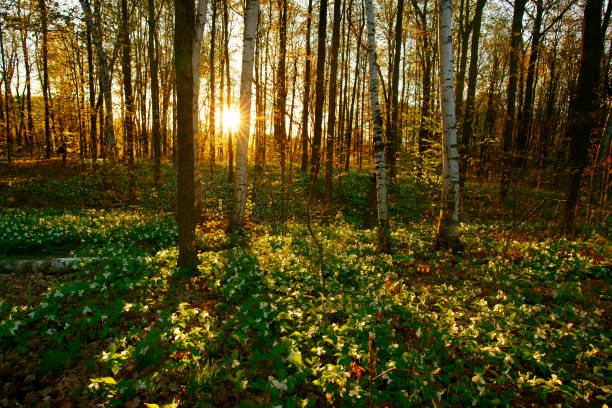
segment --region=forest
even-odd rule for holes
[[[612,182],[612,0],[0,0],[0,407],[490,407],[608,407],[612,398],[612,206],[608,198]]]

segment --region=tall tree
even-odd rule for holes
[[[281,186],[282,192],[281,207],[282,219],[284,216],[284,193],[285,171],[285,146],[287,137],[285,120],[286,114],[287,85],[286,76],[287,37],[287,0],[279,0],[279,52],[276,83],[276,96],[274,106],[274,135],[279,149],[281,170]]]
[[[516,140],[516,167],[520,167],[522,163],[526,160],[526,153],[529,137],[531,133],[531,127],[535,94],[535,84],[536,64],[539,53],[542,19],[544,7],[543,6],[543,0],[536,0],[536,15],[534,20],[531,38],[530,54],[527,69],[527,74],[523,107],[518,116],[518,130]]]
[[[507,87],[507,108],[504,126],[502,148],[502,156],[500,186],[500,198],[504,200],[508,189],[509,177],[509,167],[511,163],[511,154],[512,140],[514,131],[516,98],[519,68],[519,55],[522,36],[523,16],[527,0],[515,0],[511,32],[510,48],[508,82]]]
[[[192,117],[194,137],[193,138],[194,162],[194,170],[195,200],[195,208],[199,209],[201,200],[200,161],[200,157],[199,153],[200,149],[199,102],[200,80],[200,65],[201,45],[206,21],[206,17],[208,6],[208,0],[198,0],[197,7],[195,24],[192,41],[192,64],[194,97],[193,102],[193,113]]]
[[[570,103],[570,110],[567,128],[565,134],[570,143],[568,154],[568,177],[565,203],[560,223],[561,228],[566,232],[573,233],[575,226],[575,220],[582,176],[587,163],[588,150],[597,106],[595,102],[597,97],[596,90],[599,85],[600,67],[603,43],[601,34],[602,26],[602,0],[586,0],[584,11],[582,45],[579,75],[575,94]]]
[[[121,22],[122,56],[123,85],[125,97],[125,107],[124,126],[127,145],[127,153],[128,165],[132,168],[134,159],[134,133],[133,129],[134,119],[134,106],[132,86],[131,63],[131,44],[127,0],[121,0],[121,5],[122,17]]]
[[[174,45],[176,81],[176,97],[178,156],[178,212],[177,216],[179,249],[178,267],[188,269],[195,269],[197,262],[195,243],[195,206],[194,175],[193,110],[194,98],[193,75],[193,63],[192,65],[195,25],[195,13],[193,0],[175,0],[175,26]]]
[[[155,45],[157,33],[157,22],[155,14],[155,0],[148,0],[148,51],[151,87],[152,132],[154,167],[154,185],[159,187],[161,180],[161,145],[160,122],[159,95],[158,66],[158,61],[157,48]]]
[[[327,28],[327,0],[320,0],[317,51],[317,69],[315,87],[315,102],[314,123],[311,153],[311,182],[317,178],[320,161],[320,153],[324,103],[325,93],[325,85],[324,81],[325,77],[326,36]]]
[[[12,72],[8,72],[13,70],[8,68],[6,62],[5,54],[4,39],[4,34],[2,24],[0,21],[0,50],[2,61],[2,66],[5,91],[5,110],[6,116],[5,121],[6,130],[7,160],[10,164],[12,157],[12,136],[10,130],[10,115],[11,105],[10,100],[12,99],[9,84],[12,78]]]
[[[467,168],[467,161],[470,141],[473,135],[473,125],[475,117],[474,107],[476,91],[476,84],[478,73],[478,60],[479,42],[483,10],[487,0],[477,0],[476,8],[472,22],[472,38],[469,70],[468,77],[468,87],[464,113],[464,122],[462,132],[461,148],[462,152],[462,162],[465,170]]]
[[[209,58],[209,118],[208,134],[209,146],[209,157],[211,173],[212,174],[214,168],[216,143],[216,125],[215,112],[216,108],[215,103],[216,100],[215,95],[215,60],[216,38],[217,0],[212,0],[211,34],[211,38]]]
[[[87,59],[88,65],[88,80],[89,96],[90,118],[90,130],[91,156],[95,166],[97,163],[98,152],[97,145],[97,112],[95,96],[95,80],[93,58],[93,54],[91,32],[87,24],[86,31]]]
[[[325,195],[328,200],[331,198],[333,163],[336,114],[337,79],[339,47],[340,27],[340,23],[342,4],[342,0],[334,0],[334,6],[332,28],[332,36],[330,54],[329,94],[327,132],[326,157],[325,186]]]
[[[451,28],[451,0],[438,0],[438,44],[440,59],[439,84],[440,90],[440,103],[442,114],[443,136],[443,179],[442,202],[436,237],[436,248],[440,247],[450,249],[457,249],[458,245],[459,192],[459,170],[457,146],[456,123],[454,101],[453,76],[452,41]]]
[[[44,107],[45,139],[45,157],[49,159],[53,151],[50,131],[49,114],[49,101],[48,97],[49,93],[48,68],[48,16],[46,2],[45,0],[39,0],[39,5],[41,17],[42,43],[42,59],[43,69],[42,76],[43,78],[42,83],[42,87]]]
[[[386,175],[384,152],[384,146],[382,130],[382,118],[380,112],[378,97],[378,86],[376,54],[375,24],[375,20],[373,8],[373,0],[365,0],[366,11],[367,15],[368,39],[369,85],[370,106],[372,114],[372,120],[374,131],[374,148],[378,219],[377,232],[377,251],[386,253],[390,251],[390,235],[389,231],[387,198]]]
[[[111,150],[109,154],[112,162],[114,158],[114,148],[116,144],[115,140],[113,120],[112,87],[112,79],[111,70],[107,56],[102,44],[102,40],[101,27],[93,21],[94,14],[92,12],[90,5],[89,0],[79,0],[84,12],[86,24],[92,35],[92,40],[97,51],[101,91],[103,95],[105,107],[104,128],[104,141]],[[95,7],[96,15],[96,20],[100,21],[100,12],[99,7]],[[39,0],[43,2],[46,0]]]
[[[259,9],[259,0],[247,0],[243,44],[242,67],[240,87],[240,121],[237,138],[236,159],[236,171],[233,198],[233,205],[230,220],[230,229],[240,229],[243,225],[246,204],[247,184],[247,167],[248,143],[251,124],[251,102],[255,40],[257,30]]]
[[[311,44],[310,39],[311,33],[312,11],[312,0],[308,0],[308,4],[306,38],[306,57],[304,73],[304,92],[302,104],[301,133],[302,156],[301,157],[301,171],[305,172],[307,167],[308,159],[308,134],[310,94],[311,72]]]
[[[399,109],[399,95],[398,91],[399,81],[399,70],[401,58],[402,30],[404,0],[398,0],[396,22],[394,38],[395,45],[392,72],[391,95],[391,123],[387,130],[387,146],[386,157],[389,169],[389,178],[393,181],[396,177],[396,158],[400,142]]]

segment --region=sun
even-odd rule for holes
[[[223,128],[224,132],[230,131],[234,132],[238,129],[240,118],[240,113],[238,109],[234,108],[229,109],[225,108],[223,114]]]

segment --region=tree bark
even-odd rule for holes
[[[152,136],[153,148],[154,170],[154,183],[155,187],[159,187],[161,183],[161,145],[160,122],[159,92],[158,69],[158,58],[157,49],[155,46],[156,29],[155,6],[155,0],[148,0],[148,49],[149,65],[151,77],[151,99],[152,121]]]
[[[176,96],[178,159],[178,209],[177,213],[179,250],[178,267],[193,270],[197,264],[197,258],[195,246],[195,219],[194,150],[193,107],[194,103],[193,52],[193,41],[195,29],[195,13],[193,0],[175,0],[175,28],[174,43],[176,82]]]
[[[49,117],[48,82],[48,20],[46,2],[45,0],[39,0],[39,4],[41,17],[42,40],[42,58],[43,70],[42,74],[43,78],[42,84],[42,88],[44,107],[45,139],[45,157],[50,160],[53,150],[50,131]]]
[[[103,48],[102,43],[100,28],[93,24],[93,14],[88,0],[79,0],[85,15],[85,20],[90,32],[92,33],[92,40],[97,51],[101,88],[104,98],[105,109],[104,128],[104,141],[110,149],[109,156],[112,162],[114,158],[114,149],[116,144],[114,132],[112,97],[112,80],[111,73],[106,54]],[[95,11],[99,14],[99,8]],[[44,2],[44,0],[39,1]]]
[[[392,71],[391,96],[391,112],[392,110],[391,125],[387,130],[387,150],[386,154],[389,170],[389,180],[395,180],[396,176],[396,169],[397,155],[400,143],[399,108],[398,100],[399,96],[398,90],[399,84],[399,70],[401,58],[402,28],[404,0],[398,0],[396,25],[395,28],[395,47]]]
[[[385,161],[384,154],[384,145],[382,131],[382,117],[381,119],[378,97],[378,86],[376,54],[375,25],[375,21],[373,9],[373,0],[365,0],[367,16],[368,36],[369,83],[370,85],[369,89],[370,103],[374,133],[374,147],[377,202],[378,215],[377,236],[377,251],[384,253],[390,252],[390,237],[388,221],[387,194]]]
[[[436,236],[436,248],[458,249],[459,195],[459,170],[457,146],[456,123],[454,101],[451,20],[451,0],[438,0],[438,43],[440,62],[439,82],[440,90],[440,104],[442,113],[443,135],[443,178],[442,201]]]
[[[543,0],[536,0],[536,14],[533,28],[530,55],[527,70],[527,76],[525,88],[525,94],[523,106],[518,119],[518,131],[516,141],[516,159],[515,167],[519,169],[526,160],[527,148],[529,138],[531,131],[531,125],[532,121],[535,87],[536,78],[535,77],[535,70],[539,52],[541,29],[543,10]]]
[[[127,0],[121,0],[122,19],[121,24],[122,50],[122,59],[123,85],[125,97],[125,133],[127,144],[127,151],[126,153],[129,167],[132,168],[134,161],[134,106],[132,85],[131,64],[131,47],[128,10],[127,4]]]
[[[469,153],[469,147],[471,139],[473,135],[473,125],[475,118],[474,104],[475,104],[476,85],[478,73],[478,59],[479,41],[482,17],[482,13],[487,0],[477,0],[476,8],[472,23],[472,38],[470,62],[468,77],[468,86],[464,114],[461,145],[461,160],[464,170],[464,175],[467,171],[467,165]]]
[[[91,33],[88,25],[86,29],[87,49],[88,73],[89,101],[90,109],[90,141],[91,145],[90,147],[91,155],[94,165],[96,165],[98,156],[97,139],[97,113],[94,83],[95,79],[93,61],[93,55]]]
[[[601,38],[602,0],[587,0],[584,11],[581,59],[577,86],[575,97],[571,100],[568,124],[565,135],[570,143],[568,154],[568,177],[566,195],[566,200],[560,221],[560,227],[564,232],[573,234],[575,230],[575,221],[582,177],[586,165],[591,133],[594,123],[594,116],[597,106],[595,102],[597,97],[596,90],[599,84],[600,64],[603,45]]]
[[[308,123],[310,96],[311,70],[311,44],[310,39],[311,33],[312,11],[312,0],[309,0],[308,4],[306,38],[306,57],[304,75],[304,92],[302,105],[301,132],[301,143],[302,147],[301,166],[301,170],[304,174],[307,168],[308,158],[308,129],[309,121]]]
[[[329,92],[327,131],[326,159],[325,180],[325,196],[329,201],[331,198],[333,168],[334,146],[336,115],[337,83],[338,60],[342,3],[342,0],[335,0],[334,5],[330,57]]]
[[[251,103],[253,68],[253,60],[258,21],[259,7],[259,0],[247,0],[245,24],[243,40],[242,70],[240,88],[240,121],[237,138],[236,159],[236,180],[234,186],[234,199],[229,228],[231,230],[236,230],[243,227],[247,190],[247,166],[248,146],[251,117]]]
[[[199,104],[200,80],[200,65],[201,45],[206,21],[206,17],[208,6],[208,0],[198,0],[196,14],[196,18],[192,41],[192,64],[194,97],[193,100],[193,112],[192,116],[194,137],[193,138],[194,164],[194,177],[195,199],[194,204],[196,211],[199,210],[201,199],[201,181],[200,150]]]
[[[509,181],[509,168],[511,164],[511,151],[515,120],[515,109],[519,67],[519,55],[522,38],[523,15],[525,10],[526,0],[515,0],[513,19],[511,33],[508,82],[507,87],[507,111],[506,111],[503,137],[502,156],[500,186],[500,197],[503,201],[506,197]]]
[[[323,113],[325,93],[325,67],[326,45],[327,19],[327,0],[321,0],[320,4],[318,33],[317,58],[317,69],[315,87],[315,101],[314,124],[311,151],[311,170],[310,174],[311,182],[317,178],[320,160],[321,135],[322,131]]]

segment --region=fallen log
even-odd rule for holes
[[[38,273],[55,274],[65,272],[71,269],[76,269],[76,266],[81,262],[98,261],[104,258],[80,257],[74,258],[58,258],[42,260],[0,260],[0,273],[4,274],[17,273]]]

